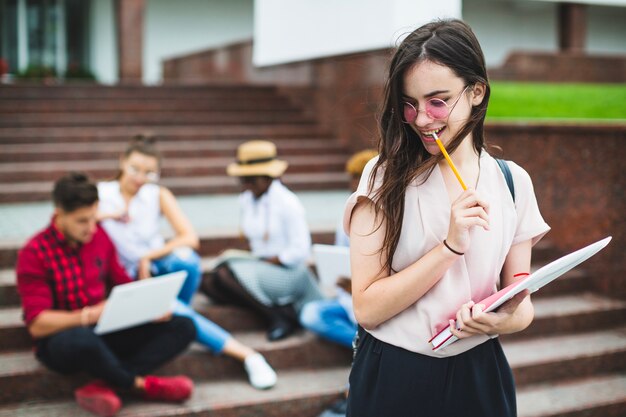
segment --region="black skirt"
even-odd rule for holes
[[[419,354],[382,342],[360,328],[359,344],[351,371],[347,417],[513,417],[517,416],[515,386],[512,372],[498,339],[491,339],[461,354],[445,358],[437,358]]]

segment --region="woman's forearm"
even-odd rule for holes
[[[183,247],[190,247],[196,250],[199,248],[199,239],[195,235],[187,235],[177,236],[167,241],[165,245],[160,248],[151,251],[145,254],[143,258],[151,260],[159,259],[173,252],[176,248]]]
[[[375,280],[369,285],[360,289],[353,287],[353,294],[355,314],[360,324],[365,328],[370,329],[374,328],[403,311],[417,301],[437,283],[448,269],[459,257],[440,244],[416,262],[403,270],[393,275]],[[354,268],[362,274],[371,273],[366,266],[365,268]],[[353,284],[356,279],[353,274]],[[357,276],[357,282],[361,280]]]

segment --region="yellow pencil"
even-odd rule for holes
[[[433,133],[433,137],[435,138],[436,142],[445,158],[453,172],[454,173],[463,189],[463,190],[467,190],[467,186],[465,184],[458,171],[446,150],[436,133]]]

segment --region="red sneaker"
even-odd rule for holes
[[[149,376],[145,376],[144,398],[150,400],[172,402],[181,402],[189,398],[193,390],[193,384],[192,380],[184,376],[165,377]]]
[[[121,407],[121,400],[111,388],[102,381],[95,381],[75,390],[75,398],[78,404],[83,408],[101,417],[109,417],[115,415]]]

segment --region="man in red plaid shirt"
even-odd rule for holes
[[[55,209],[50,225],[33,237],[19,253],[17,264],[17,283],[22,302],[25,323],[34,340],[36,357],[52,370],[66,374],[82,371],[97,379],[75,391],[76,400],[83,408],[102,416],[112,416],[121,408],[121,402],[115,390],[135,391],[147,399],[167,401],[183,401],[191,395],[193,384],[187,376],[158,377],[147,374],[185,350],[189,343],[195,339],[195,328],[191,319],[174,316],[155,322],[103,335],[96,335],[93,330],[104,308],[107,294],[113,286],[131,282],[124,269],[119,263],[114,246],[105,232],[97,223],[98,196],[96,187],[84,174],[70,173],[56,182],[53,193]]]

